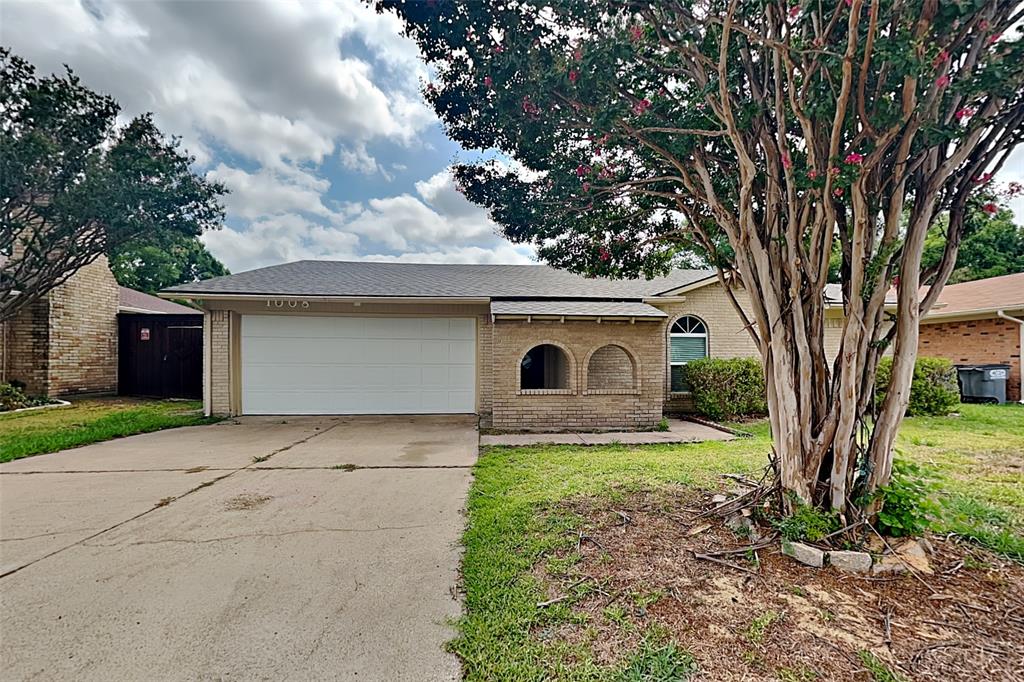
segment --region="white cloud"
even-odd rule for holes
[[[291,212],[308,213],[328,217],[335,214],[323,204],[322,194],[330,188],[330,182],[325,179],[295,168],[290,168],[288,174],[264,168],[252,173],[220,164],[206,173],[207,178],[222,182],[230,192],[224,200],[230,215],[248,219],[264,216]]]

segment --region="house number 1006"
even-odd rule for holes
[[[268,299],[266,302],[266,307],[271,308],[309,308],[309,302],[307,301],[286,300],[280,299]]]

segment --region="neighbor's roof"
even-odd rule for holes
[[[119,312],[134,313],[167,314],[202,314],[201,311],[147,294],[143,292],[120,286],[119,291]]]
[[[491,305],[491,312],[496,315],[590,317],[667,318],[666,313],[650,305],[638,302],[550,300],[539,301],[494,301]]]
[[[659,294],[715,277],[711,270],[677,270],[662,278],[629,280],[591,279],[543,265],[492,265],[355,262],[306,260],[259,269],[168,288],[162,293],[193,295],[247,295],[439,298],[541,298],[638,299]]]
[[[1001,309],[1008,310],[1024,310],[1024,273],[1013,274],[945,286],[939,296],[938,300],[926,318],[944,317],[974,313],[993,312]],[[921,291],[922,297],[927,290],[924,286]]]

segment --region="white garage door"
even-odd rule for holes
[[[475,318],[315,317],[244,315],[241,320],[242,411],[246,414],[414,414],[475,412]]]

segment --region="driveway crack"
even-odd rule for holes
[[[266,461],[279,454],[327,433],[342,423],[338,422],[328,427],[275,450],[260,458],[258,462],[253,462],[233,470],[222,470],[226,473],[196,486],[179,495],[161,501],[152,507],[68,545],[57,549],[22,565],[10,569],[0,574],[1,580],[39,562],[76,546],[86,545],[91,540],[160,509],[164,508],[185,497],[197,491],[215,484],[239,472],[253,468],[258,463]]]
[[[371,528],[335,528],[327,527],[290,530],[292,531],[250,533],[199,539],[169,538],[154,540],[144,540],[125,543],[83,543],[84,546],[106,548],[163,544],[168,543],[178,543],[198,545],[253,538],[276,538],[293,535],[311,533],[371,533],[410,530],[426,528],[431,524],[420,524],[405,526],[382,526]]]

